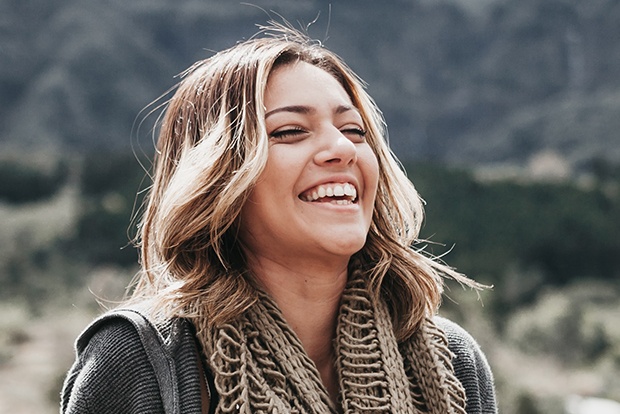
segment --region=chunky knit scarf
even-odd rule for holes
[[[261,294],[260,301],[235,322],[218,328],[210,328],[203,322],[197,321],[198,337],[207,356],[219,397],[217,413],[393,413],[465,414],[465,394],[462,386],[454,374],[445,334],[430,319],[426,320],[411,338],[399,344],[394,337],[391,321],[385,304],[375,302],[365,288],[365,283],[357,271],[357,277],[351,278],[343,294],[335,344],[337,356],[336,367],[339,378],[341,410],[334,405],[321,381],[318,371],[295,334],[287,324],[277,306],[267,295]]]

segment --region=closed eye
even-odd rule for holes
[[[351,128],[347,128],[341,129],[341,133],[347,136],[351,139],[356,142],[361,142],[365,140],[365,137],[367,132],[360,128],[355,127]]]
[[[281,140],[301,138],[305,134],[309,132],[299,127],[295,127],[291,128],[280,130],[275,131],[270,134],[270,137],[276,139]]]

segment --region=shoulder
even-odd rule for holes
[[[129,406],[141,404],[143,400],[151,407],[160,400],[158,384],[137,330],[129,321],[122,318],[105,317],[95,320],[78,338],[76,345],[76,359],[64,383],[62,395],[62,413],[85,413],[97,411],[104,412],[131,412]],[[157,411],[157,406],[152,408]]]
[[[152,347],[153,340],[158,343],[157,348],[176,379],[175,386],[181,394],[189,396],[182,403],[183,408],[193,408],[184,412],[192,412],[197,398],[200,402],[198,383],[197,357],[193,332],[189,323],[181,319],[177,319],[158,325],[156,330],[146,329],[144,324],[152,325],[143,317],[132,317],[132,312],[123,316],[114,311],[96,319],[85,329],[76,342],[76,359],[65,380],[62,393],[62,413],[112,412],[121,413],[146,412],[163,412],[163,406],[158,379],[153,364],[161,361],[153,361],[153,354],[148,353],[146,347]],[[145,331],[156,333],[155,337],[145,336]]]
[[[445,333],[448,340],[450,349],[457,355],[463,354],[472,356],[477,353],[481,353],[480,347],[474,338],[466,330],[456,323],[444,317],[436,316],[432,319],[438,327]]]
[[[459,325],[443,317],[436,316],[433,320],[445,333],[448,341],[449,348],[454,355],[452,362],[456,375],[465,389],[467,396],[467,413],[497,413],[493,375],[485,355],[476,341],[468,332]]]

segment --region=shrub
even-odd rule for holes
[[[68,170],[66,163],[62,162],[57,164],[55,168],[51,171],[45,171],[26,165],[22,162],[18,162],[10,160],[0,161],[0,200],[14,204],[32,202],[46,199],[54,195],[67,180]]]
[[[137,261],[137,254],[131,242],[135,234],[131,227],[132,221],[141,202],[140,186],[145,185],[145,172],[131,153],[93,153],[85,158],[80,179],[80,189],[83,196],[82,207],[75,237],[69,242],[69,246],[82,260],[96,264],[110,263],[125,266],[135,265]]]

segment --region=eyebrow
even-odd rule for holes
[[[315,112],[314,108],[308,106],[298,105],[293,105],[291,106],[286,106],[274,109],[270,111],[265,114],[265,119],[274,114],[282,112],[289,112],[303,114],[307,114]],[[348,105],[339,105],[334,112],[336,114],[341,114],[345,112],[353,110],[357,112],[359,111],[354,106]]]

